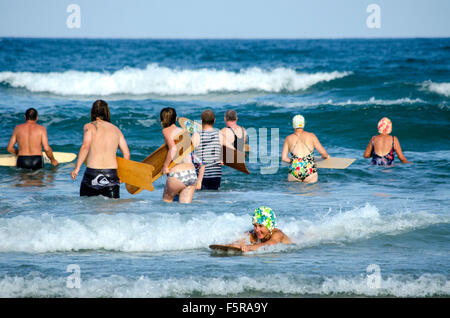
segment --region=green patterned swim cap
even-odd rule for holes
[[[264,225],[271,233],[274,228],[275,228],[276,224],[276,216],[274,212],[271,208],[263,206],[260,207],[256,209],[255,209],[252,221],[253,224],[259,224]]]

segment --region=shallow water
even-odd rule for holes
[[[178,115],[198,120],[203,109],[212,108],[217,114],[217,127],[223,127],[222,115],[228,109],[236,109],[241,124],[255,132],[248,176],[224,166],[221,191],[196,192],[191,205],[162,203],[164,177],[155,182],[155,191],[132,196],[121,185],[121,200],[78,197],[81,176],[74,182],[69,178],[74,163],[33,173],[18,172],[15,168],[0,167],[0,297],[301,297],[380,296],[414,297],[450,295],[449,253],[450,230],[449,197],[450,117],[449,108],[450,96],[449,39],[381,40],[216,41],[190,40],[77,40],[3,39],[0,43],[0,143],[6,148],[12,129],[22,121],[24,111],[31,105],[39,110],[39,122],[47,127],[50,143],[54,151],[78,152],[82,139],[82,126],[89,121],[91,102],[100,97],[109,102],[113,122],[124,132],[134,160],[141,160],[163,143],[158,118],[159,111],[166,106],[176,107]],[[287,167],[278,161],[284,137],[291,133],[291,118],[299,112],[306,117],[306,130],[314,132],[332,156],[358,158],[347,170],[319,170],[319,183],[312,185],[286,183]],[[210,253],[208,244],[232,242],[250,228],[252,210],[261,205],[271,206],[278,215],[278,226],[294,241],[295,245],[271,247],[239,256],[221,256]],[[376,135],[376,122],[385,115],[393,120],[393,135],[397,136],[411,165],[396,164],[393,168],[371,167],[362,154],[371,136]],[[73,272],[66,270],[73,263],[80,269],[81,288],[68,288]],[[267,132],[266,157],[259,148]],[[379,270],[380,281],[372,280]]]

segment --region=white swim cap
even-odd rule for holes
[[[292,121],[293,127],[294,129],[301,128],[303,129],[305,125],[305,120],[303,116],[301,115],[295,115]]]

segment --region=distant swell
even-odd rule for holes
[[[430,81],[428,81],[423,83],[422,87],[427,90],[431,92],[446,96],[446,97],[450,97],[450,84],[449,82],[437,83]]]
[[[140,95],[145,94],[170,95],[199,95],[214,92],[238,92],[253,91],[278,92],[284,91],[293,92],[306,89],[320,82],[327,82],[347,76],[350,72],[337,72],[300,73],[288,68],[278,68],[271,70],[264,70],[256,67],[245,69],[235,72],[224,70],[211,69],[185,70],[163,67],[156,64],[150,64],[144,69],[131,68],[127,67],[112,73],[88,72],[74,71],[42,73],[22,72],[0,72],[0,82],[15,88],[24,88],[32,92],[45,92],[60,95],[80,95],[84,96],[95,95],[104,96],[118,94]]]
[[[306,103],[298,102],[271,102],[269,101],[259,102],[259,105],[266,106],[286,108],[310,107],[312,108],[320,106],[328,105],[333,106],[355,106],[378,105],[384,106],[401,105],[426,104],[427,102],[419,98],[411,99],[407,97],[396,99],[377,99],[374,97],[369,98],[371,99],[365,100],[356,100],[348,99],[345,101],[340,101],[329,99],[325,101],[321,102]]]

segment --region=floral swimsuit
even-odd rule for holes
[[[293,175],[297,180],[304,181],[308,177],[313,174],[317,172],[317,168],[314,160],[313,151],[311,151],[310,154],[300,158],[291,152],[292,158],[291,163],[289,169],[289,173]],[[309,148],[302,142],[306,147],[309,151]],[[291,149],[295,149],[296,143],[295,146]]]

